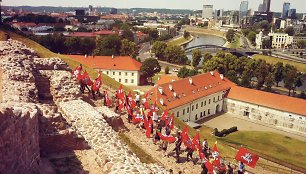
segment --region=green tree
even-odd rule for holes
[[[271,73],[270,72],[267,76],[265,83],[265,90],[270,92],[274,83],[273,74]]]
[[[301,49],[304,49],[306,46],[306,41],[301,40],[297,42],[297,47]]]
[[[270,23],[266,20],[262,20],[264,21],[260,21],[258,24],[258,28],[262,30],[263,30],[263,31],[265,34],[269,32],[271,27]]]
[[[78,37],[68,37],[65,41],[64,43],[68,50],[68,53],[75,53],[79,51],[80,49],[80,44],[79,44],[81,41],[82,40]]]
[[[213,57],[211,54],[212,53],[206,52],[203,56],[203,60],[204,58],[203,62],[204,64],[204,61],[208,61],[209,60]]]
[[[256,37],[256,32],[252,31],[250,32],[249,33],[247,37],[250,41],[250,43],[251,41],[254,45]]]
[[[286,64],[284,68],[283,75],[284,87],[288,89],[288,93],[289,97],[291,94],[291,90],[295,90],[294,89],[296,85],[296,78],[298,75],[297,69],[293,66],[288,64]]]
[[[251,74],[246,71],[244,71],[241,77],[240,85],[244,87],[251,87],[251,80],[252,76],[249,75]]]
[[[161,67],[156,59],[152,58],[148,58],[150,59],[147,59],[143,62],[140,70],[142,73],[144,77],[149,78],[152,80],[151,78],[157,73],[159,73],[161,71]]]
[[[170,69],[167,65],[165,68],[165,74],[169,74]]]
[[[239,83],[238,76],[237,78],[237,73],[233,70],[231,70],[227,72],[226,77],[231,81],[237,84]]]
[[[303,91],[297,96],[302,99],[306,99],[306,96],[305,91]]]
[[[172,63],[183,65],[185,65],[187,63],[188,59],[186,55],[185,56],[185,52],[180,46],[174,45],[170,45],[165,49],[165,53],[164,56],[166,61]]]
[[[135,43],[126,39],[122,40],[122,43],[120,51],[120,55],[125,56],[130,56],[135,59],[136,59],[136,58],[139,54],[139,49]]]
[[[293,27],[291,26],[287,27],[285,30],[285,34],[286,32],[289,36],[293,36],[295,33],[295,31]]]
[[[241,31],[244,36],[247,36],[249,34],[250,30],[248,29],[242,29]]]
[[[190,37],[190,33],[188,31],[184,31],[183,37],[186,39],[188,39]]]
[[[166,48],[167,48],[167,44],[164,42],[160,41],[156,41],[156,43],[155,41],[152,47],[152,52],[156,54],[155,55],[158,59],[163,60],[165,60],[164,56]]]
[[[201,53],[200,49],[194,49],[192,53],[192,66],[195,68],[198,66],[201,60],[202,56],[202,51]]]
[[[264,39],[262,43],[262,48],[265,49],[271,49],[272,47],[272,41],[269,39]]]
[[[256,62],[257,64],[257,68],[255,70],[256,77],[257,79],[257,83],[256,87],[257,89],[261,89],[265,83],[266,77],[269,72],[269,68],[266,62],[266,61],[260,59]]]
[[[80,48],[83,48],[81,49],[80,49],[83,55],[84,54],[92,54],[96,46],[96,42],[95,39],[91,38],[82,38],[80,41]]]
[[[191,69],[191,70],[187,68],[184,66],[179,70],[179,71],[177,76],[181,78],[184,78],[193,76],[198,74],[198,71],[194,69]]]
[[[226,34],[226,38],[228,42],[232,42],[235,36],[235,34],[234,30],[230,29],[229,29]]]
[[[281,82],[283,78],[283,75],[284,67],[282,62],[279,62],[274,65],[273,74],[274,80],[276,83],[277,88],[279,86],[279,82]]]
[[[132,31],[128,28],[126,27],[122,32],[122,37],[121,35],[122,39],[127,39],[129,41],[133,42],[134,40],[134,35]]]
[[[121,44],[121,38],[120,40],[119,36],[114,35],[110,35],[98,39],[96,43],[96,47],[95,52],[94,50],[95,55],[101,55],[105,56],[118,55],[120,54]]]
[[[303,86],[304,77],[303,73],[299,72],[298,71],[296,78],[295,76],[294,83],[293,94],[295,94],[296,87],[297,88]]]

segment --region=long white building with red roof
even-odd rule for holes
[[[252,120],[256,122],[262,123],[291,131],[297,131],[306,134],[306,100],[296,98],[247,88],[237,86],[236,84],[232,82],[216,71],[212,71],[212,72],[161,84],[156,86],[151,90],[149,92],[149,98],[163,108],[173,112],[175,116],[186,122],[197,122],[203,119],[216,114],[222,111],[231,113],[239,117]]]

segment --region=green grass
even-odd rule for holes
[[[0,29],[0,39],[5,33],[9,34],[11,38],[16,40],[20,41],[29,47],[35,50],[39,57],[45,58],[52,57],[58,57],[65,61],[69,66],[72,70],[73,69],[80,64],[80,63],[68,57],[69,56],[54,53],[36,42],[27,38],[17,34],[9,31],[5,31]],[[108,76],[104,74],[102,74],[103,76],[102,80],[104,85],[106,85],[114,89],[117,89],[119,86],[121,84]],[[83,64],[83,68],[85,68],[92,79],[96,78],[97,76],[97,71],[84,65]],[[132,91],[129,88],[123,85],[123,90],[128,91]]]
[[[241,131],[231,134],[221,140],[223,141],[235,146],[235,145],[239,146],[242,145],[247,148],[250,149],[256,153],[266,157],[281,164],[288,164],[293,165],[289,168],[297,168],[304,169],[304,172],[306,172],[306,142],[305,142],[281,135],[273,133],[268,132],[252,131]]]
[[[235,35],[234,40],[231,44],[231,48],[239,48],[240,46],[240,36],[236,34]]]
[[[286,60],[270,56],[263,55],[259,55],[257,54],[252,57],[255,59],[260,59],[264,60],[268,63],[273,64],[275,64],[279,62],[283,62],[284,66],[286,64],[288,64],[295,66],[299,71],[306,73],[306,64],[296,62],[288,60]]]
[[[178,45],[179,46],[184,43],[190,40],[191,38],[191,37],[190,35],[187,39],[182,36],[177,39],[172,40],[167,43],[170,45]]]
[[[132,142],[131,141],[124,133],[119,133],[120,138],[126,143],[127,143],[127,144],[133,153],[135,153],[138,158],[139,156],[140,161],[143,163],[149,164],[154,163],[158,163],[157,161],[153,159],[153,157],[148,154],[143,150],[136,144]]]

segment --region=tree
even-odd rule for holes
[[[81,49],[80,49],[83,55],[84,54],[92,54],[96,46],[96,44],[95,39],[91,38],[82,38],[80,42],[80,48],[83,48]]]
[[[194,69],[191,70],[187,68],[184,66],[179,70],[179,71],[177,76],[181,78],[184,78],[193,76],[198,74],[198,71]]]
[[[304,49],[306,46],[306,41],[300,40],[297,42],[297,47],[301,49]]]
[[[263,30],[263,31],[265,34],[269,32],[271,27],[270,23],[266,20],[262,20],[264,21],[260,21],[258,24],[258,28],[262,30]]]
[[[80,41],[81,41],[79,37],[68,37],[65,41],[64,43],[68,50],[68,53],[77,53],[80,49],[80,44],[79,46]]]
[[[184,31],[183,37],[186,39],[188,39],[190,37],[190,33],[188,31]]]
[[[291,94],[291,90],[295,90],[294,89],[296,85],[296,80],[297,74],[298,76],[297,70],[294,66],[287,64],[286,64],[284,68],[283,75],[284,87],[288,89],[288,93],[289,97]]]
[[[202,56],[202,51],[201,53],[200,49],[195,49],[194,51],[193,49],[192,56],[192,66],[195,68],[198,66],[201,60]]]
[[[257,68],[255,70],[255,74],[257,79],[257,83],[256,87],[257,89],[261,89],[265,83],[266,77],[269,72],[269,68],[266,62],[266,61],[260,59],[256,62],[257,64]]]
[[[212,57],[211,53],[207,52],[203,55],[203,64],[205,60],[206,61],[210,60],[213,56]]]
[[[247,37],[252,43],[255,43],[256,36],[256,32],[252,31],[250,32],[249,33]]]
[[[170,69],[167,65],[165,68],[165,74],[169,74]]]
[[[287,27],[285,30],[285,34],[286,32],[289,36],[293,36],[295,33],[294,28],[291,26]]]
[[[247,36],[249,34],[250,30],[248,29],[242,29],[241,31],[244,36]]]
[[[152,47],[152,52],[156,54],[155,55],[158,59],[162,60],[166,60],[164,58],[165,51],[167,47],[167,44],[164,42],[160,41],[156,41],[156,43],[155,41]]]
[[[172,63],[183,65],[185,65],[187,63],[188,59],[186,55],[185,56],[185,52],[180,46],[174,45],[169,45],[165,50],[164,56],[166,61]]]
[[[129,41],[133,42],[134,40],[134,35],[132,31],[128,28],[126,27],[122,32],[122,37],[121,35],[122,39],[127,39]]]
[[[297,88],[303,86],[304,75],[300,72],[298,72],[296,78],[295,76],[294,83],[293,94],[295,94],[296,87]]]
[[[277,88],[279,86],[279,82],[281,82],[283,78],[283,75],[284,67],[282,62],[279,62],[274,65],[273,74],[274,80],[276,83]]]
[[[234,30],[230,29],[229,29],[226,34],[226,38],[228,42],[232,42],[234,38],[235,34]]]
[[[272,43],[270,39],[264,39],[262,43],[262,48],[265,49],[271,49],[272,47]]]
[[[266,88],[265,86],[265,90],[270,92],[274,83],[273,78],[273,74],[271,73],[269,73],[266,79],[265,84]]]
[[[237,84],[239,83],[238,76],[237,78],[237,73],[233,70],[231,70],[227,72],[226,77],[231,81]]]
[[[120,55],[125,56],[130,56],[135,59],[136,59],[136,58],[139,54],[139,49],[135,43],[126,39],[122,40],[122,43],[120,51]]]
[[[121,44],[121,39],[116,35],[110,35],[98,39],[96,44],[95,55],[100,55],[107,56],[118,55],[120,54]]]
[[[150,59],[147,59],[143,62],[140,70],[142,73],[144,77],[148,78],[152,78],[155,74],[160,72],[161,71],[161,67],[156,59],[152,58],[148,58]]]

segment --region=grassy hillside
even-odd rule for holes
[[[289,64],[294,66],[300,71],[306,73],[306,64],[295,62],[288,60],[286,60],[270,56],[260,55],[254,55],[253,58],[256,59],[260,59],[264,60],[268,63],[273,64],[275,64],[279,62],[283,62],[283,64]]]
[[[174,39],[168,42],[169,45],[176,45],[180,46],[181,44],[185,43],[191,39],[191,37],[190,35],[187,39],[182,36],[181,37]]]
[[[54,53],[36,42],[24,37],[17,34],[9,31],[5,31],[2,29],[0,29],[0,40],[4,40],[5,36],[5,34],[9,34],[10,38],[21,41],[22,42],[29,47],[35,50],[39,56],[40,57],[46,58],[49,57],[59,57],[67,63],[71,69],[73,69],[80,64],[80,63],[72,59],[67,56],[59,54]],[[103,84],[104,84],[113,88],[113,89],[117,89],[119,86],[121,84],[108,76],[103,74]],[[97,77],[97,73],[95,69],[90,68],[85,65],[83,65],[83,68],[85,68],[89,74],[92,79],[94,79]],[[123,88],[125,91],[129,91],[132,90],[125,86],[123,86]]]

